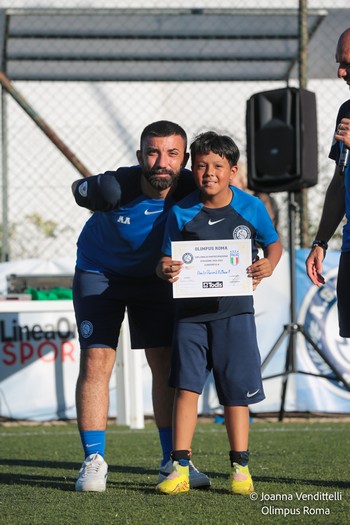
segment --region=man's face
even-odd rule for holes
[[[337,46],[336,55],[336,60],[338,64],[338,77],[343,78],[346,83],[350,86],[350,30],[340,39]]]
[[[186,165],[188,157],[185,151],[185,144],[183,138],[179,135],[172,135],[165,137],[155,137],[151,136],[145,137],[141,145],[141,150],[137,151],[137,155],[138,161],[142,168],[144,176],[152,187],[158,190],[164,190],[170,187],[179,176],[181,169]]]

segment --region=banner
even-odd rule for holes
[[[310,250],[298,250],[296,259],[297,269],[297,302],[298,320],[320,352],[313,347],[306,339],[302,337],[298,346],[298,365],[301,369],[311,373],[325,375],[327,378],[319,378],[307,375],[298,377],[296,388],[297,394],[296,402],[299,411],[337,412],[350,412],[350,394],[347,388],[336,376],[335,370],[350,384],[350,339],[339,337],[336,291],[337,273],[340,253],[328,251],[323,264],[323,275],[326,281],[324,285],[319,288],[313,285],[305,274],[305,260]]]
[[[74,313],[70,301],[0,301],[0,342],[1,348],[0,387],[1,416],[17,419],[32,419],[36,420],[55,419],[68,419],[76,417],[75,404],[75,386],[79,365],[79,346],[77,340]]]
[[[75,397],[75,386],[79,369],[79,347],[72,301],[4,301],[0,302],[0,416],[16,419],[45,420],[76,418]],[[322,352],[318,353],[299,331],[295,339],[295,373],[289,374],[284,409],[295,412],[350,413],[350,394],[344,385],[335,377],[334,368],[350,383],[350,340],[339,337],[336,298],[336,282],[339,252],[328,252],[324,264],[325,285],[318,288],[311,283],[305,272],[305,260],[310,250],[296,250],[296,302],[297,322]],[[272,354],[263,372],[263,377],[277,376],[264,381],[266,400],[251,406],[253,413],[279,412],[281,404],[281,388],[286,366],[286,359],[290,337],[290,286],[289,255],[285,252],[272,277],[263,280],[254,293],[255,311],[259,346],[263,363],[268,354]],[[116,366],[110,382],[110,399],[109,416],[124,421],[135,421],[135,413],[140,426],[139,410],[145,415],[153,415],[151,392],[152,377],[143,350],[129,350],[127,330],[123,330],[123,344],[119,349]],[[222,412],[216,393],[212,374],[208,379],[199,403],[199,412],[206,414]],[[6,280],[5,276],[12,273],[29,273],[25,263],[0,263],[0,285],[5,286]],[[49,270],[43,262],[40,266],[40,273],[57,273],[57,265],[50,264]],[[63,273],[73,272],[74,268],[60,264]],[[232,342],[232,352],[238,343]],[[324,355],[331,366],[321,356]]]
[[[285,376],[289,338],[294,337],[294,348],[295,372],[288,374],[284,410],[293,412],[350,413],[350,393],[341,381],[335,377],[334,368],[350,384],[350,340],[339,336],[336,296],[336,282],[340,252],[329,250],[323,264],[326,284],[319,288],[312,284],[306,273],[305,261],[309,253],[309,249],[297,249],[295,255],[295,265],[296,277],[295,281],[296,320],[318,349],[320,353],[308,342],[301,331],[297,330],[295,335],[291,335],[291,307],[290,298],[291,286],[289,266],[289,254],[285,251],[272,277],[263,280],[254,293],[256,320],[258,340],[262,361],[271,353],[271,358],[263,372],[264,384],[266,399],[251,407],[252,413],[279,412],[282,404],[282,382]],[[211,375],[203,391],[201,410],[206,413],[223,411],[218,402],[212,376]],[[333,370],[327,363],[332,364]]]

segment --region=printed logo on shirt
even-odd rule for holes
[[[251,237],[251,231],[248,227],[244,225],[240,225],[235,228],[233,232],[233,238],[236,239],[250,239]]]
[[[146,215],[150,215],[160,213],[163,211],[162,209],[160,210],[149,211],[147,208],[144,213]]]
[[[225,218],[224,218],[217,220],[213,221],[210,219],[208,220],[208,224],[211,226],[221,222],[225,220]]]
[[[87,181],[84,181],[83,183],[79,185],[78,190],[79,194],[83,197],[87,197],[88,184]]]
[[[130,217],[120,216],[119,216],[117,220],[118,223],[125,224],[130,224],[131,222]]]
[[[257,389],[257,390],[253,392],[247,391],[246,396],[249,398],[254,397],[260,390],[261,389]]]
[[[93,332],[93,324],[89,321],[87,320],[83,320],[80,326],[80,331],[81,335],[83,338],[87,338],[91,336]]]

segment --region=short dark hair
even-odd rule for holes
[[[228,161],[231,167],[237,164],[240,156],[239,149],[231,137],[224,135],[220,135],[213,131],[209,131],[198,135],[190,146],[192,165],[194,162],[196,155],[201,154],[207,154],[212,152],[226,158]]]
[[[167,137],[173,135],[178,135],[182,137],[185,145],[185,149],[187,149],[187,135],[184,129],[179,125],[170,121],[163,120],[154,122],[146,126],[143,131],[140,138],[140,147],[142,147],[142,143],[145,138],[150,136],[159,137]]]

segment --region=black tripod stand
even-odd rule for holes
[[[347,390],[350,391],[350,386],[339,371],[329,360],[322,350],[319,348],[305,331],[303,325],[297,324],[296,319],[295,288],[295,218],[297,206],[293,193],[288,193],[289,241],[290,282],[290,322],[285,325],[281,334],[265,358],[262,363],[262,370],[263,372],[276,351],[285,338],[289,336],[286,355],[284,372],[264,377],[263,380],[279,377],[283,376],[281,395],[281,402],[279,414],[279,421],[283,420],[289,375],[296,373],[320,377],[324,377],[330,379],[328,375],[302,371],[296,369],[296,342],[298,333],[302,334],[306,340],[333,372],[336,379],[344,384]]]

